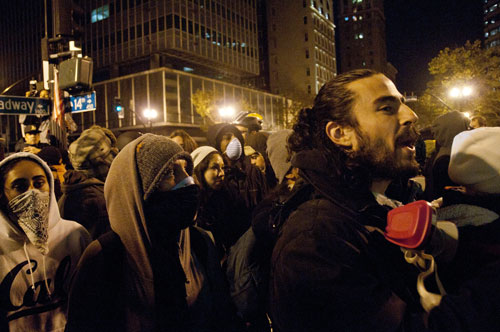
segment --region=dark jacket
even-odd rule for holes
[[[444,190],[443,203],[437,214],[438,220],[447,220],[459,225],[460,243],[458,255],[461,260],[455,260],[448,265],[440,274],[441,279],[446,285],[448,290],[459,288],[463,283],[473,277],[477,271],[487,265],[500,259],[500,196],[496,195],[489,195],[473,196],[467,195],[457,189]]]
[[[354,191],[333,177],[324,157],[316,151],[304,151],[295,156],[292,164],[300,168],[302,177],[316,188],[310,200],[293,212],[285,223],[273,251],[271,262],[270,297],[271,317],[277,331],[425,331],[424,319],[426,315],[419,302],[419,297],[416,292],[416,279],[418,272],[415,267],[405,262],[399,247],[390,243],[377,231],[369,232],[374,228],[385,230],[388,208],[378,205],[370,191]],[[467,292],[443,297],[440,305],[432,310],[428,316],[428,329],[436,331],[497,331],[500,327],[500,303],[497,299],[500,292],[499,278],[500,263],[483,272],[481,279],[470,281]]]
[[[196,225],[206,230],[211,231],[214,236],[217,247],[226,254],[229,249],[241,236],[250,226],[250,217],[247,209],[242,199],[235,193],[231,193],[228,188],[224,187],[216,191],[208,189],[201,192],[201,201],[196,220]]]
[[[64,176],[65,180],[62,188],[63,196],[59,199],[58,203],[61,215],[65,219],[75,220],[86,228],[94,240],[101,235],[110,230],[110,227],[104,194],[104,183],[96,178],[91,178],[81,171],[71,170],[66,172]]]

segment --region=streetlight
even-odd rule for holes
[[[457,98],[455,99],[463,98],[471,96],[473,92],[473,88],[470,86],[463,86],[459,87],[454,87],[449,90],[449,96],[452,98]]]
[[[234,106],[230,105],[227,105],[220,107],[218,110],[219,115],[221,118],[232,119],[234,116],[236,112]]]
[[[158,117],[158,112],[154,109],[147,108],[149,109],[145,109],[143,112],[144,117],[148,120],[149,124],[150,130],[152,129],[152,120]]]

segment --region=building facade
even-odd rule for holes
[[[339,8],[338,19],[339,50],[340,56],[340,71],[345,72],[355,69],[364,68],[368,68],[376,70],[385,74],[394,81],[397,71],[391,64],[387,62],[386,41],[385,24],[384,5],[383,0],[340,0],[338,3]]]
[[[218,106],[234,105],[243,100],[250,109],[262,115],[264,119],[263,130],[275,130],[282,129],[287,121],[284,109],[286,102],[285,98],[249,88],[168,68],[160,68],[138,73],[132,74],[96,83],[94,87],[97,97],[97,111],[82,112],[72,116],[80,129],[84,130],[95,124],[121,132],[130,130],[141,131],[154,131],[155,133],[168,134],[175,129],[181,127],[189,131],[195,136],[203,136],[199,128],[205,124],[202,117],[196,112],[192,96],[199,91],[210,92],[220,97],[216,101]],[[120,118],[113,108],[115,98],[119,98],[124,108],[123,118]],[[158,115],[155,119],[147,119],[143,111],[154,109]]]
[[[95,76],[98,80],[107,79],[154,68],[167,67],[240,84],[246,78],[259,75],[259,66],[257,32],[257,9],[256,0],[93,0],[81,2],[87,16],[83,44],[84,53],[93,58],[96,71]]]
[[[269,86],[272,93],[285,95],[293,99],[302,100],[314,97],[324,83],[336,76],[335,29],[333,21],[333,0],[295,0],[291,1],[269,0],[266,5],[268,27],[267,25],[269,65]]]
[[[486,48],[488,48],[496,46],[500,46],[500,0],[484,0],[484,43]]]

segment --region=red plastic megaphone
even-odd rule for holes
[[[387,225],[384,235],[387,240],[397,245],[405,248],[414,249],[420,246],[426,239],[429,235],[431,230],[431,226],[436,217],[433,209],[428,202],[421,200],[393,209],[389,212],[387,218]]]

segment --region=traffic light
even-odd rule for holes
[[[79,1],[71,0],[72,1],[64,0],[52,0],[52,7],[54,19],[54,36],[69,37],[79,39],[83,36],[84,16],[84,11],[79,4]]]
[[[114,100],[113,105],[113,109],[117,114],[119,119],[124,119],[124,108],[121,103],[121,99],[119,97],[115,97]]]

